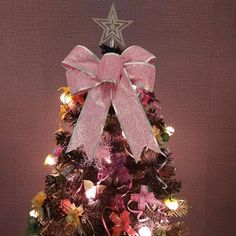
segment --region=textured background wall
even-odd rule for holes
[[[235,164],[235,110],[235,52],[236,2],[232,0],[128,0],[115,0],[119,18],[133,19],[134,23],[123,32],[127,46],[135,44],[142,46],[156,55],[158,59],[157,72],[156,94],[161,101],[166,122],[176,128],[176,133],[169,144],[174,153],[178,177],[183,179],[183,190],[181,195],[187,198],[192,208],[186,221],[190,227],[192,236],[205,236],[236,235],[235,220]],[[53,133],[57,128],[57,123],[59,100],[56,88],[66,84],[64,69],[60,66],[60,62],[75,45],[82,44],[99,54],[98,44],[102,31],[92,22],[91,17],[106,17],[112,1],[108,0],[43,0],[39,1],[25,0],[0,0],[0,85],[1,113],[0,120],[1,134],[0,183],[0,227],[2,236],[22,236],[32,196],[44,187],[44,177],[51,169],[43,166],[44,158],[54,146]]]

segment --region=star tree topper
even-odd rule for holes
[[[109,46],[114,46],[114,42],[116,41],[120,44],[125,47],[125,43],[123,38],[122,31],[124,29],[132,23],[134,21],[128,20],[122,20],[118,19],[117,14],[114,3],[113,3],[110,10],[109,14],[107,18],[92,18],[94,22],[100,26],[103,30],[102,36],[99,44],[102,45],[100,44],[106,43],[109,39],[111,45]]]

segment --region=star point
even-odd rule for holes
[[[113,3],[111,7],[110,11],[107,18],[92,18],[94,22],[100,26],[103,30],[102,37],[101,35],[100,45],[107,42],[109,39],[110,41],[110,43],[114,43],[115,41],[125,47],[125,44],[122,33],[122,30],[129,26],[133,21],[129,20],[122,20],[118,19],[118,18],[114,3]]]

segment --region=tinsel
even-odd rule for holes
[[[167,232],[167,236],[190,236],[190,232],[189,229],[184,222],[175,222],[177,223],[173,223],[170,228]]]

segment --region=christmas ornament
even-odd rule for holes
[[[107,18],[92,18],[96,24],[97,23],[103,30],[102,36],[100,41],[100,45],[107,42],[109,40],[111,40],[111,46],[114,46],[114,40],[123,46],[125,46],[125,44],[122,33],[122,30],[129,26],[133,21],[129,20],[122,20],[118,19],[114,3],[113,3],[110,10],[109,14]]]
[[[125,210],[119,215],[113,212],[112,212],[110,216],[111,221],[115,224],[112,228],[113,231],[112,236],[120,236],[121,233],[124,232],[128,234],[130,236],[138,236],[138,235],[135,231],[130,225],[131,223],[129,216],[130,213],[126,210]]]
[[[153,204],[157,205],[161,208],[165,207],[164,206],[164,205],[161,201],[156,199],[153,192],[148,192],[148,186],[144,185],[141,185],[141,187],[140,194],[131,194],[131,201],[139,202],[138,203],[138,209],[143,210],[145,209],[145,205],[148,204],[154,205]]]

